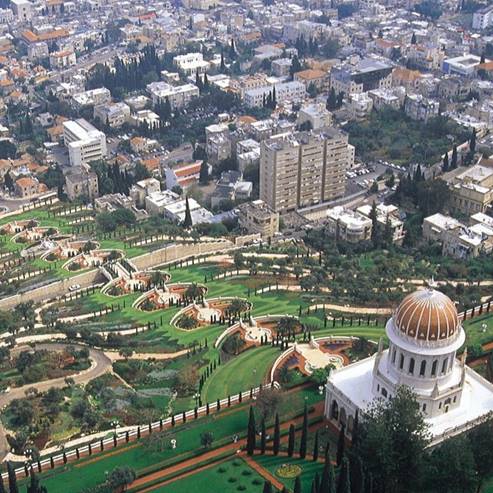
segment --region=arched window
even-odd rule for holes
[[[446,372],[447,366],[447,361],[449,360],[445,359],[443,361],[441,373],[444,374]]]
[[[394,346],[392,349],[392,362],[393,366],[395,364],[396,356],[396,350]]]
[[[425,412],[426,412],[426,407],[427,407],[425,402],[424,404],[423,402],[422,411]]]
[[[383,397],[387,397],[388,395],[387,390],[384,388],[382,388],[382,392],[381,392],[383,396]]]
[[[415,362],[414,358],[411,358],[409,362],[409,373],[412,374],[414,373],[415,363]]]
[[[401,352],[400,356],[399,367],[399,369],[403,369],[404,363],[404,356]]]
[[[433,376],[435,376],[437,371],[437,368],[438,360],[434,360],[432,365],[431,374]]]
[[[420,366],[420,376],[424,377],[425,376],[426,368],[426,360],[422,360]]]

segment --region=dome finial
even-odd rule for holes
[[[426,282],[427,287],[429,290],[433,290],[437,288],[438,287],[438,283],[434,280],[434,276],[432,275],[431,279],[427,279],[429,280]]]

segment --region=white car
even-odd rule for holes
[[[69,287],[69,291],[71,291],[71,292],[79,290],[81,288],[80,284],[74,284]]]

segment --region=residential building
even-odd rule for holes
[[[360,60],[356,65],[346,64],[333,66],[330,73],[330,87],[334,89],[337,94],[342,93],[346,96],[366,92],[373,89],[377,89],[390,88],[392,84],[392,66],[388,63],[378,59],[369,58]]]
[[[202,53],[193,52],[182,55],[178,55],[173,58],[173,63],[180,71],[184,72],[187,76],[192,75],[199,74],[207,72],[210,66],[210,63],[204,60]]]
[[[178,186],[184,189],[194,184],[198,183],[202,163],[201,159],[196,161],[182,164],[171,167],[167,167],[164,169],[166,182],[166,188],[170,190],[175,187]]]
[[[377,217],[377,221],[382,229],[388,227],[391,229],[393,243],[397,244],[401,244],[405,235],[404,224],[400,216],[398,208],[393,205],[386,205],[382,203],[376,206]],[[372,209],[372,205],[366,204],[357,208],[356,211],[368,218],[371,218]]]
[[[484,30],[493,25],[493,5],[490,5],[480,9],[473,13],[472,27],[476,30]]]
[[[67,68],[76,64],[76,53],[72,50],[62,50],[53,52],[49,55],[50,67],[53,69],[62,69]]]
[[[347,209],[342,206],[337,206],[327,210],[327,219],[326,223],[327,229],[330,235],[341,240],[353,243],[357,243],[370,240],[372,231],[372,220],[360,213]]]
[[[325,127],[330,127],[332,124],[332,113],[328,111],[323,103],[311,103],[301,107],[298,113],[297,121],[297,125],[302,125],[306,122],[309,122],[310,128],[316,130]]]
[[[243,173],[248,166],[259,165],[260,161],[260,143],[253,139],[247,139],[237,142],[236,149],[236,156],[238,164],[238,170]]]
[[[279,58],[272,61],[271,65],[271,69],[274,75],[278,77],[285,77],[289,76],[292,64],[292,58]]]
[[[105,134],[97,129],[84,119],[79,119],[72,121],[67,121],[63,122],[64,136],[64,143],[69,151],[69,157],[71,166],[80,166],[105,157],[107,153],[106,142],[106,138]]]
[[[36,196],[40,193],[47,190],[47,186],[39,182],[36,178],[30,177],[19,177],[14,183],[14,190],[17,197],[24,198],[31,198]]]
[[[106,104],[95,106],[93,114],[95,119],[97,118],[104,124],[114,128],[119,127],[130,120],[130,107],[126,103],[122,102],[117,102],[119,103]]]
[[[264,241],[275,236],[279,231],[279,213],[273,211],[263,200],[256,200],[251,202],[247,202],[239,205],[236,209],[239,225],[249,233],[259,233]]]
[[[260,167],[260,198],[270,206],[276,212],[286,212],[336,199],[344,195],[346,180],[346,170],[352,166],[351,160],[354,156],[349,148],[347,135],[333,128],[325,128],[315,131],[280,134],[262,142],[261,146]]]
[[[373,103],[373,107],[376,111],[384,108],[388,108],[399,109],[405,97],[401,97],[395,93],[398,92],[394,89],[376,89],[368,91],[368,96],[372,99]]]
[[[134,206],[134,202],[131,197],[126,196],[125,194],[119,193],[114,193],[112,194],[107,194],[94,200],[94,205],[96,210],[99,211],[112,212],[118,209],[122,209],[123,208],[132,210]]]
[[[493,168],[483,166],[478,164],[469,168],[460,168],[446,175],[445,178],[451,190],[451,196],[449,206],[452,211],[462,213],[468,216],[480,212],[484,213],[493,202]]]
[[[240,171],[235,171],[231,170],[222,172],[221,176],[216,185],[216,187],[210,198],[211,200],[211,207],[221,206],[222,201],[227,201],[246,200],[250,198],[253,188],[252,182],[243,181],[242,174]]]
[[[104,87],[94,89],[75,94],[72,97],[72,105],[77,109],[81,109],[85,107],[91,106],[95,106],[110,103],[112,99],[111,96],[111,91]]]
[[[367,93],[355,93],[349,96],[349,112],[353,120],[361,120],[365,118],[372,111],[373,107],[373,101]]]
[[[154,82],[147,85],[147,90],[152,98],[153,105],[164,103],[168,99],[172,108],[180,108],[186,106],[194,97],[198,97],[200,93],[198,87],[193,84],[185,84],[177,86],[173,86],[165,82],[162,81],[158,82]]]
[[[304,84],[298,81],[284,82],[286,83],[275,84],[274,86],[260,87],[256,89],[252,89],[245,92],[244,101],[247,106],[254,107],[262,107],[269,95],[275,98],[278,104],[282,104],[288,102],[299,102],[304,100],[306,96],[306,88]]]
[[[405,113],[412,119],[426,122],[430,119],[439,115],[440,107],[439,101],[425,97],[419,94],[411,94],[406,96],[404,105]]]
[[[11,0],[10,3],[11,8],[16,17],[18,21],[22,22],[26,22],[30,21],[33,15],[33,10],[34,4],[27,0]]]
[[[329,80],[328,79],[328,72],[321,70],[307,69],[294,73],[294,80],[301,82],[308,88],[312,85],[318,90],[322,91],[327,89]]]
[[[145,207],[146,211],[150,214],[159,215],[163,215],[165,207],[170,204],[174,203],[180,199],[180,196],[176,193],[169,190],[163,191],[153,191],[145,196]]]
[[[440,214],[435,214],[424,219],[423,224],[423,236],[426,240],[438,242],[442,245],[442,255],[449,256],[460,259],[467,259],[476,257],[483,253],[490,253],[493,249],[493,218],[482,213],[477,213],[471,219],[472,225],[468,227],[454,218]]]
[[[213,216],[211,212],[204,208],[193,198],[188,198],[189,209],[193,225],[212,222]],[[186,199],[181,199],[169,204],[164,207],[164,216],[176,223],[180,224],[184,222],[186,211]]]
[[[65,188],[67,195],[70,200],[74,200],[81,197],[84,197],[90,200],[95,199],[99,194],[97,175],[93,172],[86,169],[88,168],[81,168],[78,170],[74,170],[67,174]]]
[[[149,178],[140,181],[134,184],[130,189],[129,194],[132,199],[135,203],[137,207],[141,208],[145,206],[145,199],[153,193],[161,191],[161,185],[158,179],[153,178]]]

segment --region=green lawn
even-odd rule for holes
[[[224,398],[230,395],[236,394],[240,391],[244,391],[257,386],[264,381],[269,372],[271,367],[275,360],[281,353],[279,349],[268,346],[261,347],[250,349],[217,368],[207,380],[203,388],[202,393],[204,401],[212,402],[219,398]]]
[[[240,491],[247,493],[257,493],[261,492],[265,480],[241,459],[237,458],[223,463],[171,483],[155,490],[155,493],[217,493],[221,491],[227,492]]]
[[[484,344],[493,341],[493,313],[490,312],[466,321],[464,323],[464,328],[467,336],[466,341],[467,346],[468,345]]]

